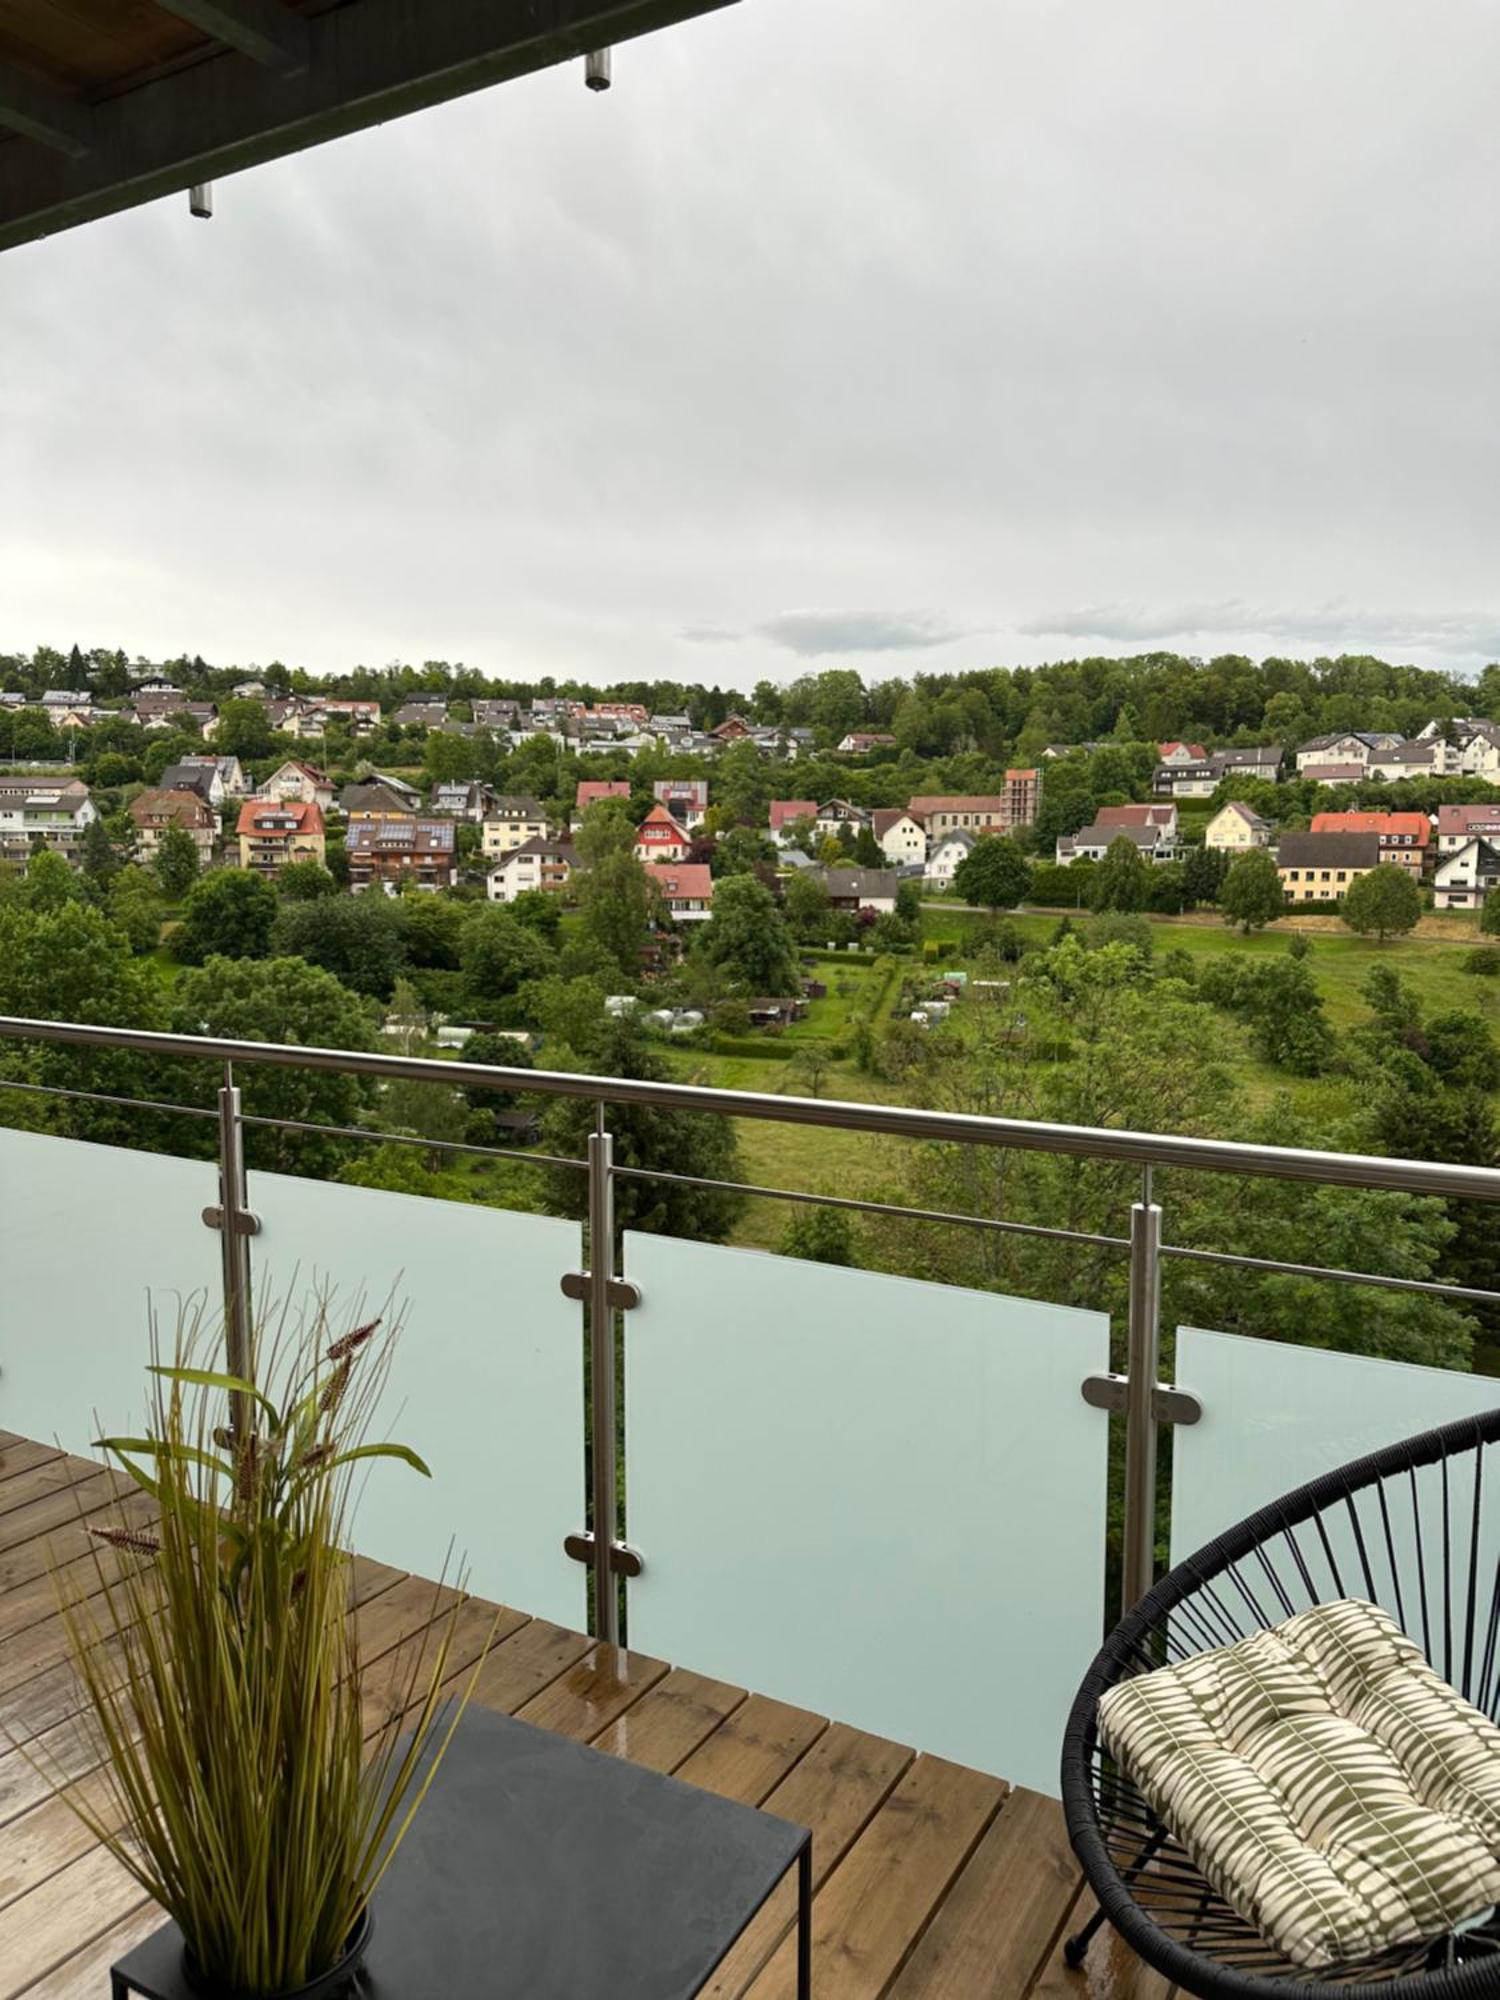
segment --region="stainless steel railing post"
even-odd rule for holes
[[[221,1248],[225,1365],[229,1373],[249,1379],[253,1376],[252,1301],[249,1237],[257,1225],[249,1210],[241,1116],[241,1094],[234,1082],[232,1064],[226,1062],[218,1098],[219,1170],[220,1203],[217,1219]],[[230,1399],[230,1425],[235,1436],[243,1435],[253,1416],[245,1395],[235,1392]]]
[[[612,1289],[614,1273],[614,1212],[613,1141],[605,1123],[605,1107],[601,1101],[596,1110],[596,1127],[588,1138],[589,1309],[592,1574],[594,1581],[594,1635],[611,1646],[619,1643],[620,1622],[614,1551],[617,1537],[616,1358],[615,1317]]]
[[[1160,1321],[1162,1210],[1152,1198],[1151,1175],[1148,1167],[1143,1178],[1142,1198],[1132,1205],[1128,1330],[1122,1603],[1127,1610],[1149,1590],[1154,1579],[1157,1446],[1156,1395],[1160,1364]]]

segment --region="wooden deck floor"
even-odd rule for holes
[[[1081,1895],[1057,1805],[1031,1792],[663,1661],[606,1647],[548,1622],[505,1609],[475,1692],[479,1702],[814,1828],[816,2000],[1168,2000],[1169,1987],[1101,1935],[1085,1974],[1066,1970],[1059,1945]],[[159,1914],[12,1747],[4,1726],[24,1738],[40,1730],[82,1789],[91,1785],[48,1567],[81,1558],[87,1542],[77,1512],[117,1506],[125,1483],[109,1472],[0,1432],[0,2000],[99,2000],[111,1961],[160,1922]],[[433,1613],[433,1585],[363,1559],[356,1566],[355,1609],[368,1676],[368,1725],[377,1728]],[[794,2000],[790,1885],[784,1883],[707,1990],[717,2000]],[[465,1676],[482,1651],[495,1608],[472,1600],[462,1611],[453,1671]]]

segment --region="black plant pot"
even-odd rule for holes
[[[297,1988],[286,1988],[273,1995],[251,1993],[222,1984],[204,1973],[187,1947],[183,1947],[183,1972],[190,1989],[203,2000],[340,2000],[358,1990],[355,1982],[373,1935],[374,1921],[371,1908],[367,1905],[350,1935],[343,1955],[331,1969]]]

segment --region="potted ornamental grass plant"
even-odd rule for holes
[[[339,1995],[352,1981],[370,1938],[372,1893],[420,1804],[466,1700],[443,1698],[460,1595],[435,1585],[432,1619],[390,1693],[387,1724],[367,1744],[355,1619],[350,1614],[351,1485],[381,1459],[429,1476],[413,1450],[369,1437],[395,1334],[379,1319],[339,1330],[327,1297],[251,1340],[265,1354],[242,1377],[222,1372],[219,1328],[190,1313],[180,1320],[172,1360],[153,1362],[150,1413],[142,1434],[97,1440],[154,1503],[153,1522],[90,1529],[96,1554],[87,1586],[62,1604],[67,1636],[104,1777],[104,1803],[90,1808],[59,1770],[45,1773],[94,1834],[181,1930],[186,1981],[211,2000],[277,2000]]]

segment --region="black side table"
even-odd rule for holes
[[[465,1714],[413,1826],[374,1897],[375,1934],[354,1991],[363,2000],[605,2000],[692,2000],[794,1862],[798,1868],[798,1994],[811,2000],[811,1832],[491,1711],[472,1707]],[[170,1922],[112,1967],[112,2000],[197,2000],[184,1978],[180,1931]]]

